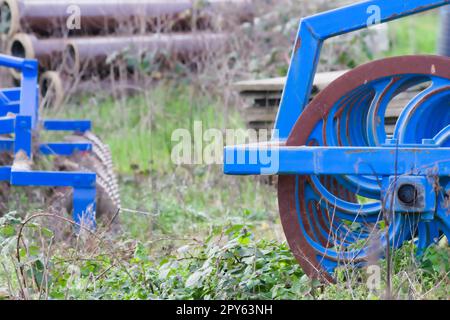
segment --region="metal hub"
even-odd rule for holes
[[[406,206],[414,207],[417,202],[419,193],[418,192],[417,188],[412,184],[404,184],[399,188],[397,192],[397,196],[401,203]]]

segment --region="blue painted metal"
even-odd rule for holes
[[[72,155],[77,152],[88,152],[92,151],[92,143],[69,143],[63,142],[65,143],[49,143],[41,144],[39,148],[40,153],[46,155],[53,155],[68,156]]]
[[[7,118],[1,119],[0,117],[0,134],[9,134],[14,133],[15,123],[15,119],[11,118]]]
[[[62,187],[69,187],[73,189],[73,219],[78,224],[84,224],[95,229],[96,174],[83,172],[59,172],[31,171],[20,166],[21,161],[31,161],[33,156],[32,144],[33,132],[39,128],[49,131],[72,131],[81,134],[91,130],[91,122],[84,120],[47,120],[39,121],[38,110],[38,88],[37,84],[38,74],[38,61],[0,55],[0,66],[17,69],[22,72],[21,86],[17,88],[5,89],[0,90],[0,134],[14,134],[12,138],[0,138],[0,150],[14,152],[14,162],[9,166],[0,167],[0,181],[5,181],[15,186]],[[70,156],[77,152],[88,152],[92,150],[92,144],[83,142],[55,142],[51,143],[42,143],[39,148],[39,152],[44,155],[57,155]]]
[[[32,123],[33,119],[31,116],[27,116],[17,115],[15,119],[15,130],[14,151],[16,156],[20,152],[25,153],[28,159],[32,159],[32,151],[31,153],[32,145]]]
[[[42,125],[45,130],[50,131],[71,131],[83,133],[87,131],[90,131],[92,126],[90,121],[86,120],[44,120],[46,121],[42,121]]]
[[[328,38],[369,27],[372,13],[379,12],[379,24],[449,4],[450,0],[410,0],[406,1],[370,0],[305,18],[301,21],[271,142],[255,145],[228,146],[224,152],[224,173],[235,175],[281,175],[280,179],[286,188],[279,189],[279,198],[286,200],[284,194],[288,189],[291,194],[286,209],[287,229],[298,224],[300,237],[289,239],[294,231],[290,230],[287,235],[295,255],[309,275],[330,280],[329,276],[320,275],[319,267],[330,275],[340,264],[363,265],[371,253],[367,241],[379,227],[377,223],[384,218],[392,219],[387,233],[383,231],[378,240],[382,246],[400,247],[404,242],[417,237],[419,253],[432,244],[444,233],[450,239],[450,219],[447,198],[450,191],[450,75],[438,76],[432,67],[426,74],[395,74],[370,81],[361,81],[358,87],[327,105],[327,111],[317,122],[307,139],[308,146],[287,146],[286,143],[294,128],[301,130],[302,124],[297,122],[308,104],[323,42]],[[389,104],[395,96],[415,86],[423,87],[422,91],[406,104],[396,124],[393,136],[387,136],[385,128],[385,114]],[[410,183],[419,195],[410,209],[398,203],[400,186]],[[367,202],[359,203],[356,196],[367,198]],[[297,213],[297,218],[292,217],[292,212]],[[300,243],[306,247],[299,249]]]
[[[371,8],[379,8],[379,22],[382,23],[450,4],[450,0],[413,0],[403,1],[381,0],[371,0],[344,7],[339,9],[308,17],[301,20],[283,94],[275,126],[280,140],[286,140],[296,121],[308,103],[323,43],[326,39],[361,29],[367,28],[372,13]]]

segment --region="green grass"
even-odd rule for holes
[[[244,211],[251,210],[251,218],[263,225],[269,237],[274,238],[266,224],[277,222],[276,203],[276,191],[268,186],[262,185],[252,178],[240,178],[224,176],[221,165],[189,165],[177,166],[172,163],[171,151],[174,144],[171,140],[172,132],[180,128],[189,130],[193,136],[192,128],[194,121],[202,121],[204,131],[210,128],[243,128],[244,125],[237,111],[231,109],[225,116],[221,102],[200,92],[194,92],[191,87],[168,84],[161,84],[147,91],[146,96],[140,95],[121,101],[115,101],[111,98],[101,100],[83,99],[70,105],[59,113],[50,115],[55,118],[93,119],[94,132],[110,146],[116,171],[119,174],[123,208],[141,212],[134,213],[124,210],[121,215],[126,237],[143,241],[160,236],[176,238],[207,233],[211,225],[234,221],[239,221]]]
[[[146,95],[140,95],[117,101],[113,97],[98,101],[87,98],[68,106],[62,112],[62,117],[93,119],[94,131],[110,146],[117,171],[121,174],[132,174],[140,171],[147,173],[152,170],[163,172],[173,169],[170,160],[172,146],[171,137],[173,130],[180,128],[191,129],[195,119],[201,119],[205,125],[205,129],[210,128],[224,128],[224,117],[217,117],[220,107],[207,99],[195,98],[188,87],[174,87],[170,85],[160,86],[147,91]],[[52,113],[52,117],[59,116]]]
[[[433,11],[421,14],[420,14],[394,21],[389,23],[389,34],[391,45],[391,49],[384,55],[389,56],[394,56],[416,54],[436,54],[437,50],[437,41],[439,30],[439,17],[438,12]]]

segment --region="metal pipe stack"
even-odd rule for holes
[[[253,20],[252,0],[77,0],[0,0],[0,38],[2,51],[15,56],[39,59],[40,70],[47,88],[62,90],[69,86],[60,84],[77,78],[77,81],[88,81],[94,77],[109,77],[111,70],[111,57],[130,57],[150,59],[166,59],[184,63],[227,46],[227,31],[231,26]],[[13,70],[11,74],[16,82],[21,75]],[[61,97],[63,93],[52,94]],[[48,85],[54,80],[55,85]]]

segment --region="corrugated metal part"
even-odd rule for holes
[[[195,0],[81,0],[74,1],[61,0],[0,0],[0,14],[2,22],[2,29],[0,33],[6,33],[12,35],[20,31],[25,32],[32,31],[41,35],[73,33],[71,34],[91,34],[111,32],[132,21],[143,22],[147,24],[157,24],[166,17],[172,18],[191,12],[191,16],[201,16],[210,13],[232,12],[234,18],[244,21],[252,19],[252,11],[251,0],[208,0],[199,2]],[[67,21],[71,22],[70,18],[74,16],[80,12],[80,28],[68,28]]]

